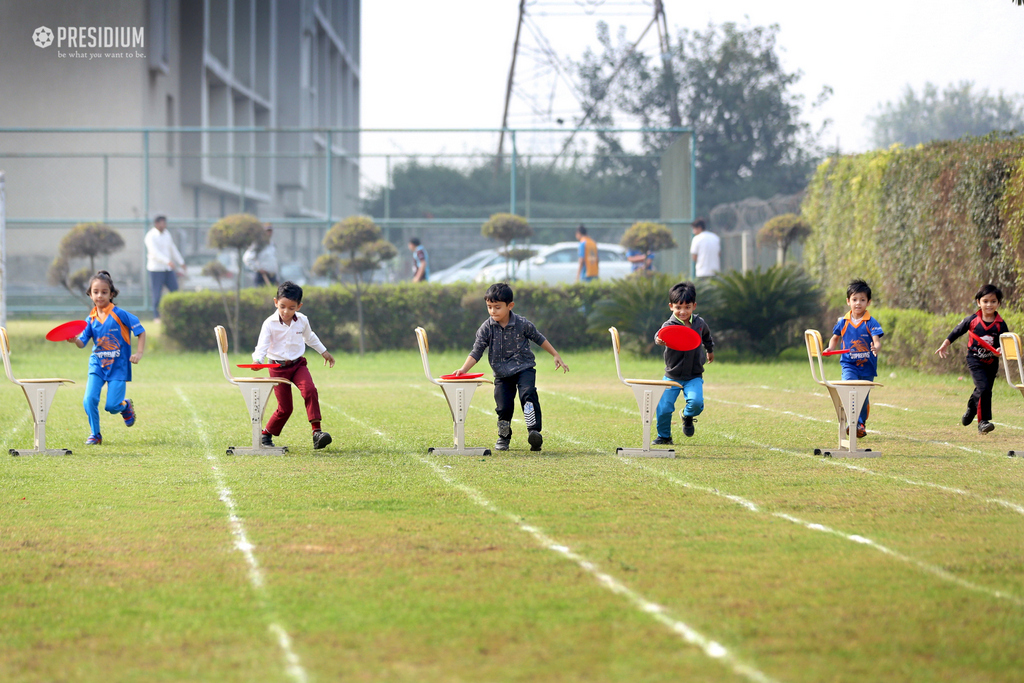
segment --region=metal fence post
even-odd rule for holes
[[[142,229],[144,236],[150,217],[150,203],[149,150],[149,130],[143,131],[144,168],[143,181],[143,212]],[[146,258],[143,257],[141,267],[142,274],[143,302],[142,310],[149,310],[150,304],[150,293],[149,279],[146,264]]]
[[[510,131],[511,149],[510,190],[510,213],[516,215],[516,172],[517,158],[516,135],[516,130]]]
[[[5,175],[4,171],[0,170],[0,326],[6,327],[7,297],[7,284],[8,280],[6,266],[6,224],[5,220],[6,206],[5,183]]]
[[[327,186],[326,203],[327,227],[330,228],[333,217],[333,150],[332,131],[327,129],[327,135],[326,142],[327,146],[326,151],[326,182]]]

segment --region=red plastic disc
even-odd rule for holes
[[[85,320],[77,320],[64,323],[50,330],[46,335],[46,339],[50,341],[66,341],[80,334],[88,326]]]

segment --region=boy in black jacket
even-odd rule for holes
[[[696,349],[683,352],[666,347],[664,352],[665,366],[665,379],[675,381],[683,385],[682,389],[671,387],[666,389],[656,409],[658,435],[653,444],[673,444],[671,433],[671,424],[678,395],[682,391],[686,401],[682,414],[684,436],[691,437],[695,434],[694,419],[704,408],[702,375],[705,362],[713,362],[713,342],[709,328],[703,319],[693,313],[696,303],[696,288],[690,281],[673,285],[669,294],[671,317],[661,326],[682,325],[690,327],[700,335],[702,342]],[[665,346],[664,342],[656,336],[655,343]]]

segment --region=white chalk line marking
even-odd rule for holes
[[[247,563],[250,582],[266,611],[268,599],[263,573],[254,554],[255,545],[248,540],[243,522],[236,512],[236,506],[230,490],[227,485],[210,446],[207,432],[193,405],[187,398],[179,386],[174,388],[182,402],[188,409],[195,424],[212,471],[217,489],[219,500],[224,503],[228,513],[229,526],[234,542],[234,547],[241,552]],[[308,677],[297,655],[292,648],[291,639],[285,629],[276,622],[272,616],[267,628],[275,638],[285,658],[287,676],[297,683],[306,683]]]
[[[717,489],[684,481],[668,473],[640,462],[622,457],[616,457],[622,462],[656,474],[678,486],[703,492],[727,499],[751,512],[770,515],[804,527],[810,530],[831,534],[849,541],[869,547],[895,559],[914,566],[941,579],[972,591],[983,593],[996,598],[1009,601],[1019,606],[1024,606],[1024,599],[1007,592],[982,586],[957,576],[946,570],[896,551],[859,534],[851,534],[817,523],[810,522],[786,513],[763,510],[759,504],[739,496],[723,493]]]
[[[754,667],[740,660],[721,644],[708,638],[685,623],[669,616],[667,608],[645,598],[608,573],[602,571],[595,563],[576,553],[567,546],[551,538],[538,528],[523,522],[522,517],[502,510],[490,502],[477,490],[453,479],[442,467],[423,456],[416,453],[409,454],[434,471],[437,476],[450,486],[462,492],[474,503],[492,513],[510,520],[517,528],[533,537],[539,545],[573,562],[596,579],[601,586],[626,599],[634,606],[674,632],[686,642],[697,647],[708,657],[727,663],[734,672],[759,683],[774,683],[772,679]],[[337,412],[354,423],[368,429],[382,438],[388,438],[380,430],[342,411]]]
[[[838,460],[822,458],[797,451],[773,446],[733,435],[722,433],[724,437],[732,440],[744,442],[770,451],[812,460],[816,462],[845,468],[873,476],[885,478],[916,486],[926,487],[1000,506],[1024,516],[1024,506],[1002,499],[989,497],[962,489],[886,473],[882,473]],[[617,406],[595,403],[595,406],[609,410],[616,410]],[[568,395],[558,392],[547,392],[564,397]],[[719,399],[711,399],[723,402]]]

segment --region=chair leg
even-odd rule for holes
[[[465,423],[471,401],[474,393],[479,384],[467,383],[443,384],[441,386],[449,406],[453,421],[454,448],[439,448],[433,447],[428,449],[429,453],[448,455],[490,455],[491,451],[487,448],[466,448],[465,443]]]
[[[836,411],[838,424],[838,439],[839,445],[837,449],[825,450],[821,453],[827,457],[847,457],[851,458],[880,457],[881,451],[870,449],[858,449],[856,429],[860,412],[866,400],[869,391],[867,387],[853,387],[828,388]],[[815,449],[816,455],[821,449]]]
[[[261,444],[262,426],[262,420],[268,398],[275,385],[268,383],[247,383],[238,385],[246,402],[249,413],[252,432],[252,448],[230,446],[225,453],[229,455],[282,455],[288,452],[287,447],[266,447]]]
[[[34,449],[10,449],[9,454],[13,456],[32,455],[70,455],[72,451],[64,448],[50,449],[46,448],[46,419],[58,388],[60,384],[55,383],[51,384],[42,384],[22,385],[27,400],[33,416],[34,428]]]
[[[628,456],[675,458],[675,449],[651,449],[651,431],[655,422],[657,406],[665,390],[664,386],[648,385],[630,385],[632,389],[639,408],[642,424],[643,448],[617,448],[616,455]]]

